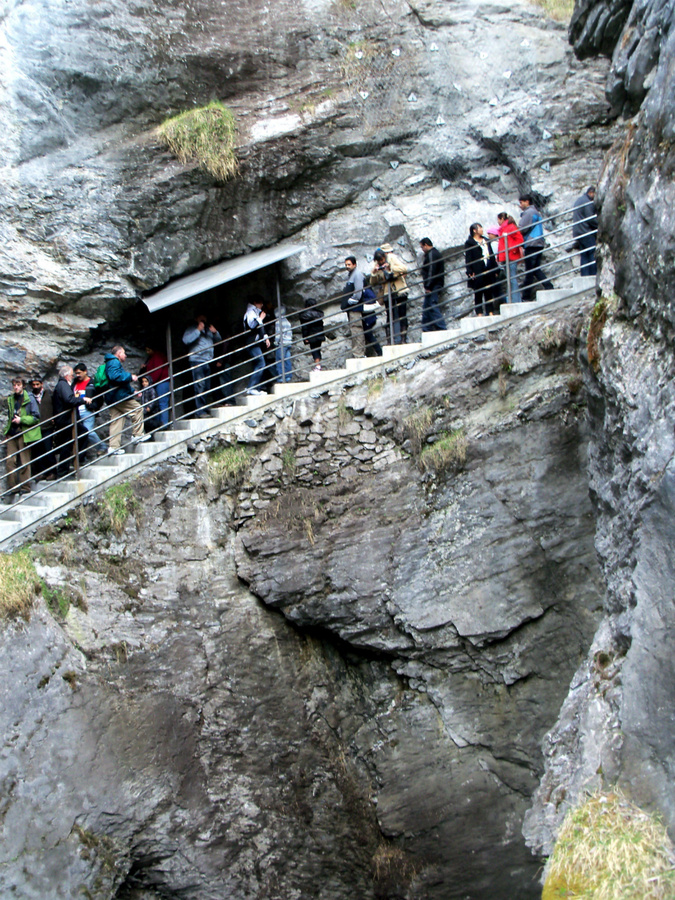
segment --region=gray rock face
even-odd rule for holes
[[[20,684],[2,703],[4,749],[2,768],[3,832],[0,880],[3,896],[67,898],[86,890],[97,898],[189,897],[464,898],[503,900],[538,897],[537,866],[520,835],[523,814],[542,770],[539,744],[595,631],[603,592],[593,548],[594,527],[585,479],[587,435],[576,357],[587,303],[456,344],[447,354],[430,353],[372,380],[357,377],[342,395],[319,391],[275,414],[263,414],[134,483],[135,506],[121,536],[112,531],[104,507],[85,506],[79,523],[41,533],[38,568],[48,585],[79,585],[87,609],[72,607],[62,627],[41,610],[26,627],[14,626],[0,645]],[[220,490],[209,476],[209,463],[225,442],[247,444],[254,456],[239,488]],[[437,467],[423,472],[424,452],[447,431],[455,434],[454,451]]]
[[[673,363],[673,227],[672,70],[675,53],[672,31],[672,4],[635,3],[614,59],[613,71],[624,86],[628,104],[646,98],[623,139],[609,155],[601,188],[602,202],[601,225],[605,237],[600,278],[607,304],[607,323],[599,328],[598,369],[586,373],[593,433],[589,453],[590,486],[598,518],[596,545],[608,588],[604,618],[589,655],[577,673],[559,721],[545,742],[546,772],[525,826],[529,843],[538,851],[549,851],[563,815],[585,789],[620,783],[638,803],[662,813],[672,833],[675,828],[675,794],[673,790],[673,751],[672,584],[673,512],[672,457],[674,452],[672,367]]]
[[[565,31],[526,3],[484,4],[471,0],[456,4],[392,2],[383,18],[379,3],[363,0],[357,12],[339,0],[307,0],[300,6],[287,0],[266,4],[201,0],[188,8],[172,3],[71,2],[63,10],[40,0],[29,3],[7,2],[0,29],[4,48],[1,107],[4,192],[0,201],[0,375],[21,369],[54,369],[58,361],[82,355],[90,340],[107,340],[108,332],[95,331],[104,323],[139,337],[133,318],[118,324],[140,295],[180,275],[292,236],[307,241],[308,253],[285,271],[284,291],[292,305],[311,295],[323,298],[342,288],[341,259],[350,250],[361,256],[385,240],[402,239],[411,260],[423,233],[430,233],[441,249],[463,243],[471,220],[491,219],[502,207],[513,208],[519,189],[532,188],[554,208],[566,207],[596,173],[614,134],[604,124],[608,107],[603,95],[606,64],[576,62],[566,45]],[[160,146],[154,129],[169,115],[209,102],[215,97],[230,105],[238,121],[239,176],[222,186],[192,164],[182,165]],[[242,296],[232,294],[221,302],[237,306]],[[226,316],[238,321],[238,307]]]
[[[612,57],[612,66],[608,82],[607,95],[614,114],[632,115],[638,111],[650,88],[654,83],[657,67],[661,54],[670,57],[671,53],[667,44],[673,17],[672,4],[657,0],[589,0],[581,0],[576,4],[570,27],[570,39],[578,56],[585,59],[598,53]]]

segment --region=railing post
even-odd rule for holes
[[[280,311],[281,307],[281,299],[280,286],[278,272],[278,268],[275,266],[276,274],[276,286],[277,300],[276,321],[278,325],[277,331],[279,336],[279,342],[275,355],[280,354],[281,370],[281,381],[285,384],[286,378],[286,368],[283,337],[283,330]]]
[[[387,288],[388,316],[389,314],[389,342],[392,347],[395,343],[395,332],[393,310],[392,292],[391,287],[391,282],[387,282],[386,286]]]
[[[79,477],[79,445],[77,423],[78,407],[71,408],[71,426],[73,439],[74,453],[74,469],[77,476]]]
[[[510,263],[508,241],[508,233],[504,231],[505,251],[505,263],[506,271],[507,293],[507,301],[510,305],[512,302],[512,294],[510,270]]]
[[[171,325],[169,320],[166,327],[166,339],[167,357],[169,376],[169,390],[171,414],[171,420],[173,429],[175,430],[176,418],[175,393],[174,371],[173,362],[172,342]]]

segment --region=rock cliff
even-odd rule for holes
[[[526,829],[532,847],[549,851],[564,811],[588,788],[620,782],[638,802],[663,814],[671,832],[675,827],[675,811],[672,702],[675,688],[672,646],[673,610],[672,552],[674,419],[673,368],[673,180],[673,14],[672,3],[634,3],[614,53],[608,87],[629,109],[644,97],[639,114],[629,122],[626,135],[609,153],[601,182],[603,247],[600,280],[605,298],[598,308],[595,329],[599,347],[595,365],[588,373],[590,419],[593,431],[589,461],[590,486],[598,518],[596,546],[607,584],[606,611],[589,656],[576,675],[559,723],[546,742],[547,769]],[[620,14],[621,3],[589,5],[590,15]]]
[[[111,329],[140,341],[137,322],[122,317],[143,293],[188,272],[292,236],[307,242],[308,250],[285,274],[284,293],[293,303],[310,294],[325,297],[343,285],[337,275],[344,252],[362,253],[387,239],[402,239],[405,251],[413,254],[423,233],[431,233],[439,248],[463,243],[470,222],[514,206],[519,189],[532,188],[554,207],[565,207],[596,174],[614,134],[603,92],[606,62],[576,62],[567,44],[565,30],[527,2],[480,3],[393,0],[384,12],[375,0],[321,0],[254,2],[203,0],[192,4],[73,0],[66,4],[6,0],[0,25],[3,65],[0,95],[3,192],[0,202],[0,375],[36,367],[49,371],[109,337]],[[217,99],[229,104],[238,122],[239,176],[221,185],[194,164],[181,164],[160,145],[155,129],[166,117]]]
[[[589,300],[548,316],[497,328],[482,339],[467,339],[338,390],[319,392],[241,425],[136,481],[125,519],[113,519],[105,499],[37,535],[38,570],[53,594],[69,586],[73,602],[64,621],[54,621],[41,604],[27,625],[14,625],[1,643],[5,669],[20,674],[4,697],[2,892],[5,896],[69,898],[82,891],[97,898],[222,897],[536,898],[539,861],[524,847],[521,822],[541,773],[540,739],[555,719],[573,673],[586,653],[602,608],[603,586],[593,547],[594,523],[585,477],[588,433],[578,361]],[[246,449],[249,460],[237,488],[218,475],[217,462],[233,448]]]

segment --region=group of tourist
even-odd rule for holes
[[[83,363],[61,367],[55,389],[48,391],[40,375],[12,378],[12,390],[6,401],[6,421],[3,431],[9,494],[30,492],[33,477],[60,478],[68,474],[76,458],[79,464],[94,455],[126,453],[120,444],[125,423],[129,419],[134,443],[148,440],[154,430],[168,425],[170,390],[167,358],[162,352],[147,346],[147,360],[137,375],[125,369],[125,347],[115,344],[92,376]],[[542,216],[530,194],[519,197],[521,213],[518,223],[507,212],[499,212],[496,225],[485,232],[479,222],[472,223],[464,248],[467,283],[473,292],[475,315],[494,315],[502,302],[518,303],[532,299],[535,287],[552,288],[541,267],[545,242]],[[377,312],[384,309],[387,342],[394,345],[408,342],[408,267],[387,242],[375,249],[369,273],[360,272],[354,255],[344,259],[347,276],[340,307],[346,313],[353,357],[383,354],[375,332]],[[283,305],[274,310],[274,333],[267,334],[264,323],[272,309],[259,294],[250,297],[242,321],[247,353],[253,364],[247,384],[247,394],[260,395],[266,368],[273,370],[265,381],[290,382],[293,369],[294,332]],[[211,379],[218,375],[220,400],[231,405],[235,403],[229,343],[205,315],[198,315],[181,337],[187,353],[196,417],[209,416],[214,390]],[[429,237],[420,239],[421,260],[420,271],[424,292],[421,326],[423,332],[447,329],[439,299],[445,284],[445,261]],[[581,275],[595,275],[596,227],[595,188],[589,187],[575,202],[573,212],[573,249],[581,254]],[[323,313],[315,299],[307,299],[299,315],[302,342],[310,349],[315,371],[322,370],[321,348],[326,336]],[[109,437],[106,445],[95,422],[102,406],[109,411]],[[519,280],[518,267],[522,262],[525,271]],[[266,358],[269,351],[275,355],[272,363]]]
[[[82,464],[94,456],[125,454],[121,444],[125,421],[130,419],[133,441],[139,443],[150,439],[152,431],[168,423],[168,375],[165,356],[147,347],[148,358],[139,375],[125,370],[126,351],[121,345],[115,345],[92,376],[85,364],[65,365],[59,369],[57,382],[52,390],[47,388],[41,375],[34,372],[29,379],[16,375],[11,382],[12,390],[6,401],[6,418],[2,432],[6,453],[6,469],[9,495],[29,493],[34,489],[33,480],[53,480],[68,476],[76,462]],[[104,441],[94,420],[103,406],[109,414],[109,442]],[[155,387],[151,370],[157,379]]]
[[[512,215],[502,212],[497,215],[498,224],[488,229],[486,234],[479,222],[471,224],[465,246],[465,258],[467,283],[474,293],[474,304],[476,316],[498,314],[502,302],[520,303],[533,300],[536,287],[549,291],[553,286],[542,269],[542,256],[546,244],[542,216],[530,194],[522,194],[519,199],[521,213],[518,225]],[[596,188],[590,186],[575,202],[573,210],[573,249],[580,251],[581,261],[581,275],[596,275],[595,256],[597,217],[594,201]],[[517,270],[521,260],[524,267],[524,276],[520,285]],[[492,243],[497,238],[496,254]]]

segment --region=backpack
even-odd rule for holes
[[[96,370],[93,379],[94,392],[97,394],[104,393],[110,385],[106,370],[106,364],[102,363]]]

